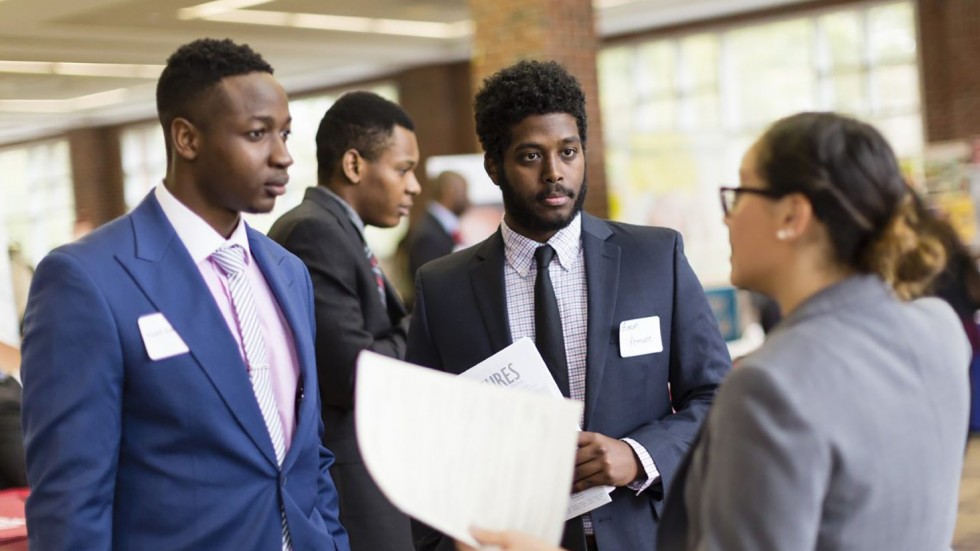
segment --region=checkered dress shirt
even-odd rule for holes
[[[581,215],[577,215],[571,223],[551,237],[547,242],[556,250],[556,260],[549,265],[549,272],[554,288],[561,318],[569,377],[570,398],[584,403],[586,383],[588,296],[585,262],[581,238]],[[512,341],[525,337],[535,340],[534,305],[534,290],[537,271],[534,252],[542,244],[516,233],[503,220],[501,227],[505,256],[504,274],[507,311]],[[640,459],[647,478],[630,484],[629,488],[640,493],[659,478],[659,472],[647,450],[635,440],[624,438]],[[594,533],[590,514],[582,517],[586,534]],[[584,412],[579,421],[581,427],[584,422]]]

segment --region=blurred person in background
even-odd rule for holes
[[[421,189],[414,172],[420,157],[413,121],[401,107],[371,92],[358,91],[342,95],[323,115],[316,137],[318,169],[318,184],[308,189],[301,204],[276,220],[268,235],[305,262],[312,278],[316,319],[316,353],[324,426],[324,444],[336,454],[337,460],[331,471],[339,492],[341,522],[348,531],[352,551],[413,551],[409,518],[395,508],[381,492],[365,468],[356,441],[354,417],[354,386],[357,355],[364,349],[397,359],[404,359],[409,319],[408,312],[364,237],[365,226],[394,228],[407,213]]]
[[[460,229],[460,218],[469,206],[466,179],[457,172],[447,171],[440,174],[434,181],[433,198],[426,207],[426,212],[409,231],[406,237],[409,277],[412,282],[418,269],[427,262],[449,254],[462,244]]]
[[[969,431],[980,431],[980,404],[976,404],[980,393],[976,388],[980,378],[980,334],[975,317],[980,305],[980,276],[974,256],[951,223],[941,213],[929,207],[925,199],[916,197],[916,207],[925,231],[932,235],[942,243],[946,253],[947,261],[944,268],[928,289],[928,293],[943,299],[952,307],[959,317],[971,345],[972,357],[970,365],[971,393],[971,409]]]
[[[22,388],[17,379],[20,362],[20,354],[17,348],[0,342],[0,490],[10,488],[27,486],[23,438],[21,423]]]

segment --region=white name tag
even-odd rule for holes
[[[619,335],[621,356],[625,358],[654,353],[663,352],[663,346],[660,327],[660,316],[647,317],[624,321],[620,324]]]
[[[175,356],[189,352],[189,349],[161,312],[142,316],[138,320],[138,324],[147,353],[150,359],[155,361]]]

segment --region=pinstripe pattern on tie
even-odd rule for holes
[[[285,445],[283,431],[271,383],[270,366],[261,327],[256,312],[251,286],[245,270],[246,266],[245,249],[239,245],[223,246],[210,256],[226,276],[229,291],[253,390],[272,442],[278,464],[281,468],[285,453]],[[285,515],[285,510],[281,509],[283,551],[292,551],[291,540]]]

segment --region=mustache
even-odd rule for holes
[[[573,191],[560,184],[554,184],[549,187],[549,189],[541,192],[536,195],[536,200],[542,201],[550,197],[561,196],[563,195],[571,198],[575,197]]]

